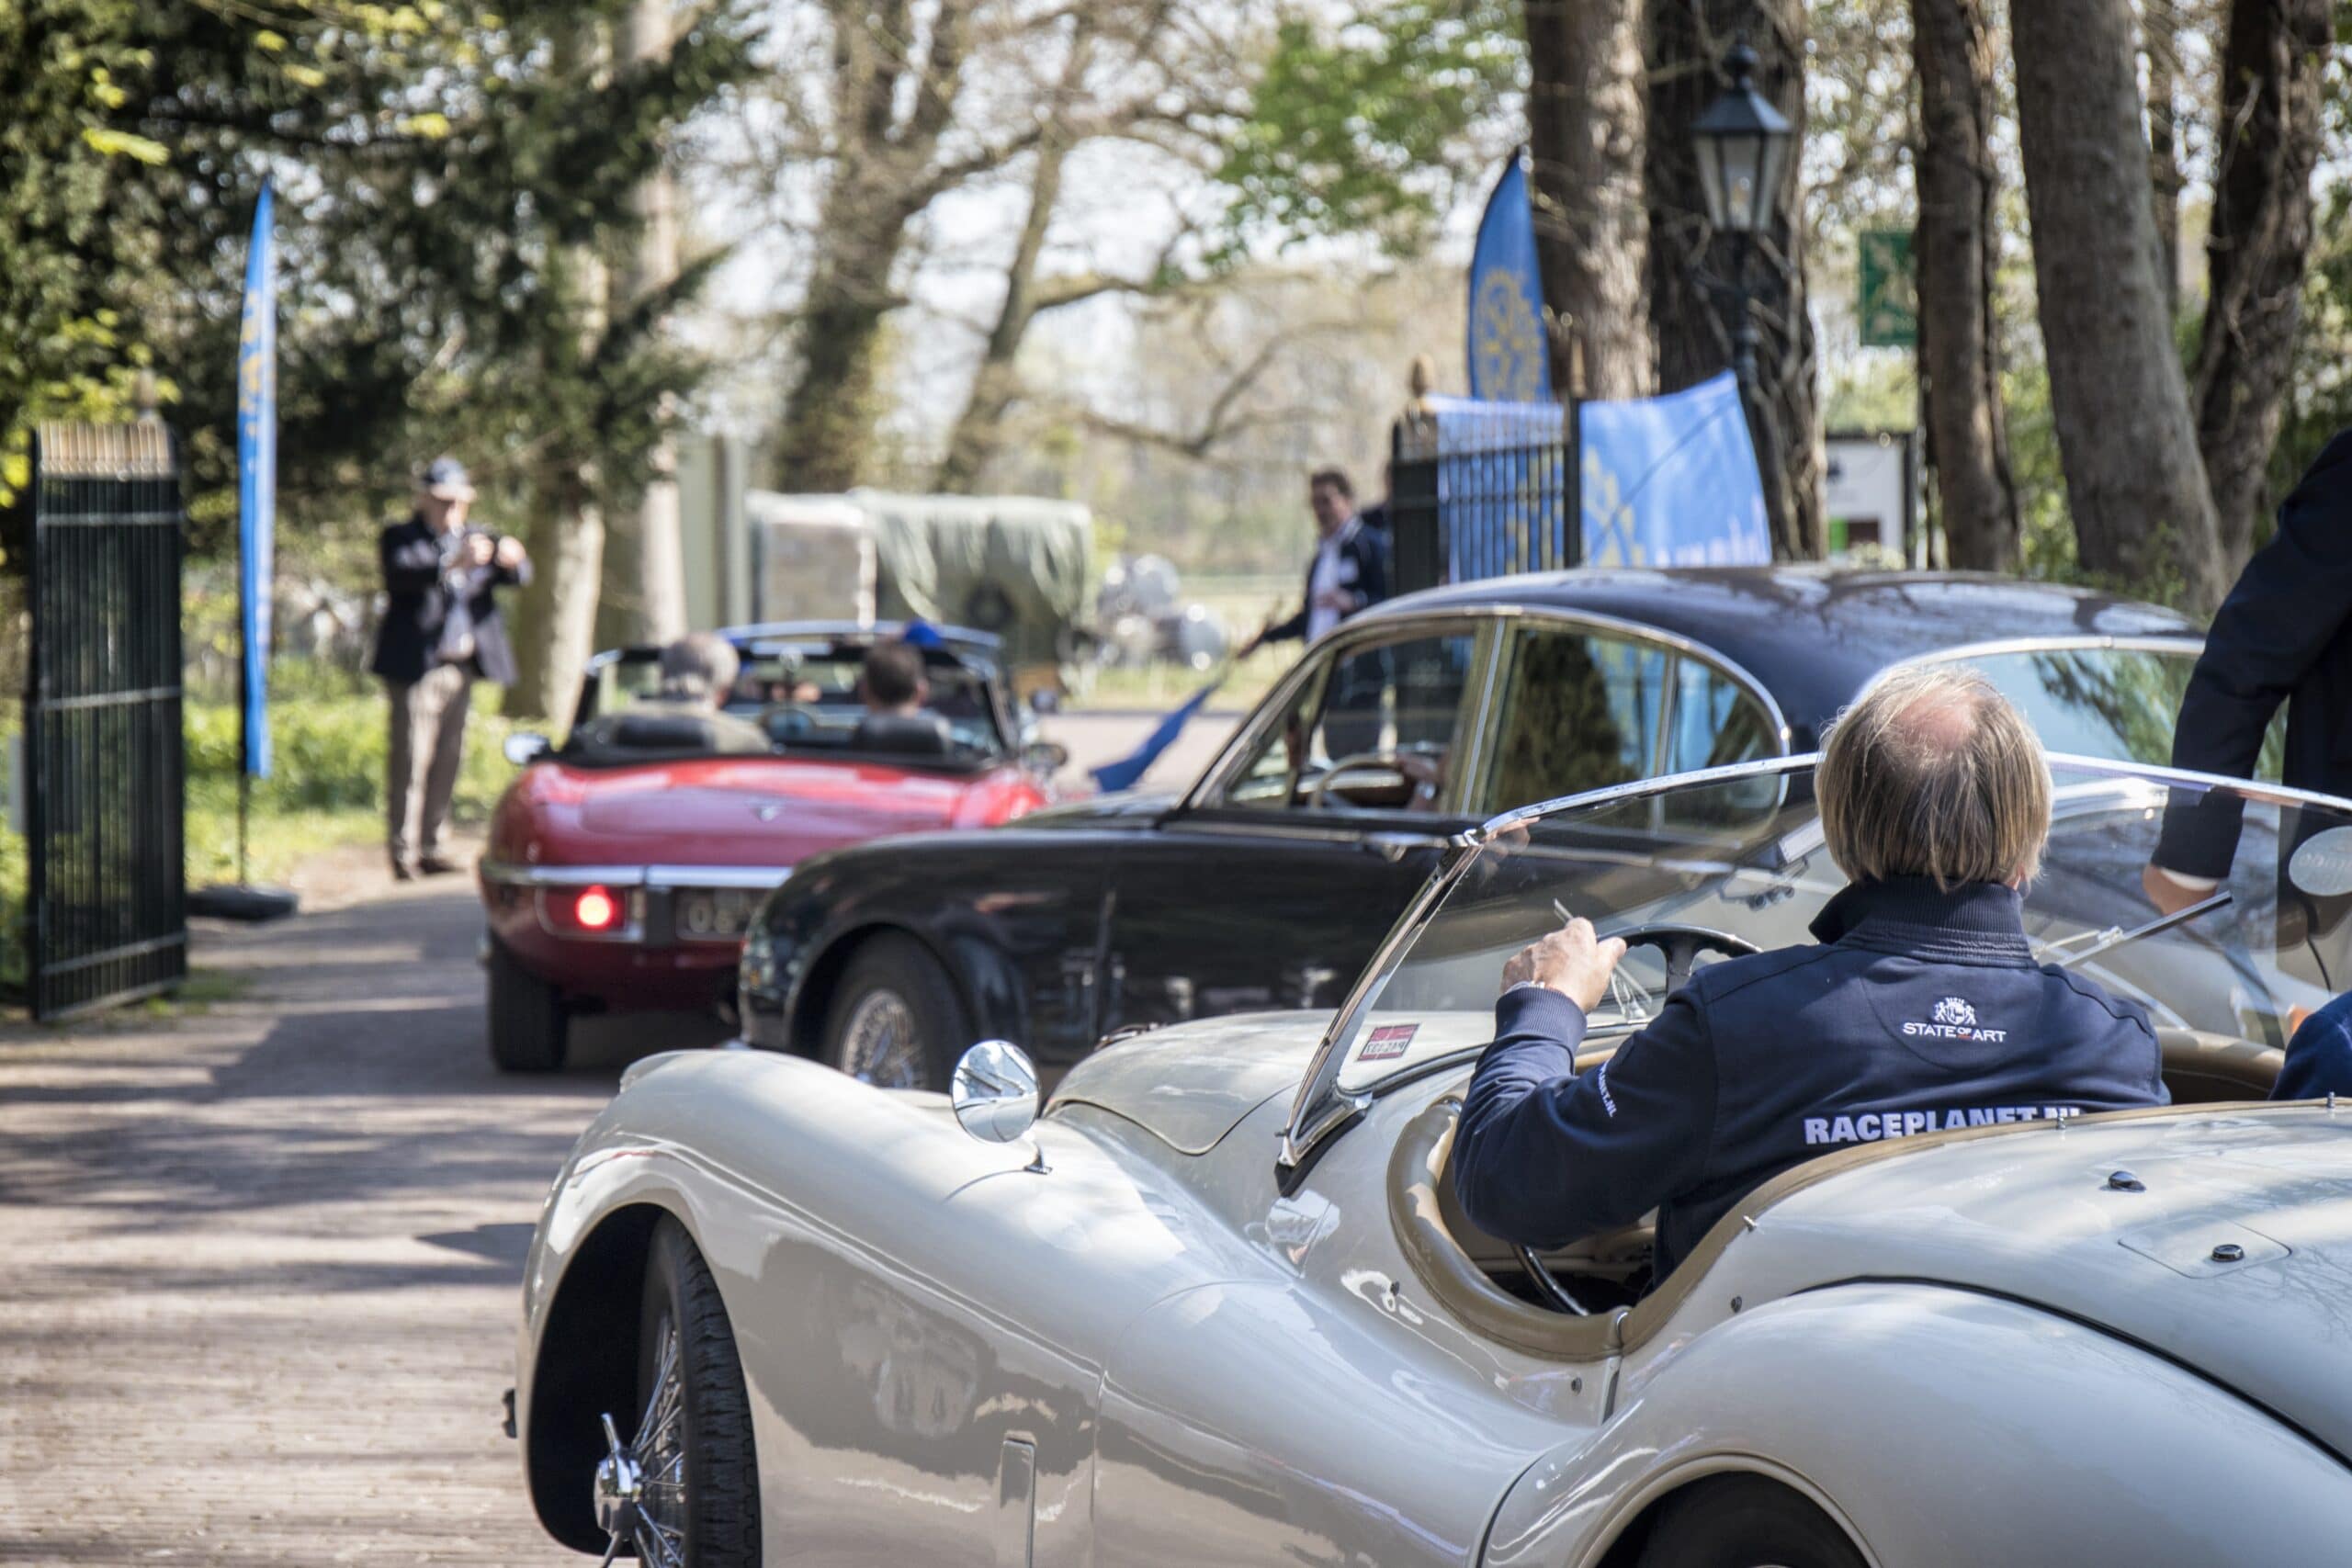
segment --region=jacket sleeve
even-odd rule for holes
[[[1304,638],[1309,611],[1304,605],[1295,615],[1267,628],[1260,639],[1261,643],[1272,643]]]
[[[2250,561],[2217,613],[2184,696],[2171,757],[2175,767],[2238,778],[2252,777],[2267,726],[2293,689],[2314,666],[2352,613],[2352,432],[2335,437],[2279,510],[2276,536]],[[2192,796],[2177,792],[2168,808],[2154,860],[2167,869],[2200,876],[2226,877],[2234,853],[2241,806],[2235,796]]]
[[[1388,586],[1389,549],[1384,536],[1367,525],[1360,527],[1357,536],[1361,546],[1358,581],[1356,587],[1356,608],[1359,612],[1383,602],[1389,596]]]
[[[379,536],[379,555],[385,589],[390,592],[423,592],[434,587],[442,574],[439,544],[429,536],[401,540],[402,528],[386,528]]]
[[[497,586],[520,588],[528,585],[532,580],[532,563],[527,555],[516,567],[493,566],[492,582]]]
[[[1558,1246],[1629,1223],[1697,1183],[1704,1168],[1714,1121],[1715,1073],[1712,1044],[1703,1018],[1681,992],[1668,999],[1657,1020],[1625,1042],[1609,1062],[1582,1076],[1574,1074],[1573,1055],[1586,1031],[1586,1017],[1573,1001],[1548,988],[1525,987],[1507,993],[1497,1004],[1498,1038],[1483,1055],[1470,1083],[1451,1156],[1457,1195],[1471,1223],[1502,1239],[1539,1247]]]
[[[2270,1096],[2275,1101],[2323,1098],[2332,1093],[2352,1097],[2352,992],[2346,993],[2305,1021],[2287,1045],[2283,1065]]]

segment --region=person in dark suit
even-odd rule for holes
[[[1304,604],[1294,616],[1268,623],[1239,652],[1243,658],[1270,643],[1297,639],[1315,640],[1347,618],[1387,598],[1388,558],[1385,534],[1365,526],[1355,510],[1352,484],[1343,470],[1333,468],[1316,471],[1309,479],[1309,503],[1319,542],[1307,568]]]
[[[2268,726],[2283,703],[2288,711],[2282,782],[2290,786],[2338,795],[2352,795],[2352,430],[2335,435],[2281,506],[2273,540],[2254,555],[2217,613],[2184,697],[2173,743],[2174,767],[2237,778],[2252,778]],[[2153,903],[2169,914],[2204,898],[2228,876],[2235,855],[2243,802],[2237,797],[2177,791],[2166,809],[2161,837],[2143,880]],[[2282,917],[2290,900],[2281,887]]]
[[[471,683],[479,678],[511,685],[516,675],[495,592],[529,581],[530,564],[521,541],[467,525],[474,491],[461,464],[447,456],[431,462],[419,479],[415,509],[407,520],[381,530],[379,553],[388,601],[369,669],[385,682],[391,713],[387,786],[388,846],[394,875],[401,880],[459,869],[438,853],[459,768]]]
[[[1298,612],[1286,619],[1270,622],[1238,653],[1245,658],[1269,643],[1297,639],[1313,642],[1348,618],[1388,597],[1388,539],[1385,532],[1366,525],[1355,510],[1352,485],[1343,470],[1333,468],[1317,471],[1309,479],[1309,502],[1319,541],[1307,568],[1304,603]],[[1368,752],[1377,746],[1381,726],[1380,708],[1387,672],[1384,660],[1346,660],[1326,705],[1324,741],[1334,758]]]

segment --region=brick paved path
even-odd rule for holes
[[[481,922],[469,887],[436,883],[263,931],[200,937],[198,964],[245,979],[245,994],[180,1020],[116,1020],[67,1031],[0,1031],[0,1563],[578,1563],[539,1532],[522,1492],[514,1445],[498,1431],[499,1394],[511,1382],[521,1256],[548,1184],[575,1134],[609,1096],[620,1064],[695,1027],[691,1021],[600,1021],[579,1036],[582,1064],[549,1080],[502,1077],[486,1061],[474,947]]]

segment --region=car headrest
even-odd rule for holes
[[[673,757],[766,754],[774,748],[759,727],[731,716],[688,708],[668,709],[650,704],[594,718],[577,734],[566,753],[589,765]]]
[[[851,750],[899,756],[944,756],[952,750],[953,731],[947,721],[939,715],[925,713],[912,716],[869,714],[859,721],[852,737]]]

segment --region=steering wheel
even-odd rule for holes
[[[1327,810],[1327,799],[1331,784],[1352,769],[1382,768],[1396,773],[1407,784],[1418,786],[1419,783],[1405,761],[1406,757],[1429,758],[1438,756],[1442,749],[1431,745],[1422,744],[1391,751],[1373,751],[1350,754],[1334,761],[1315,781],[1309,791],[1306,808],[1309,810]]]
[[[1675,923],[1658,923],[1611,933],[1631,947],[1643,946],[1658,950],[1668,964],[1664,994],[1670,996],[1688,982],[1698,955],[1706,951],[1735,957],[1758,954],[1762,950],[1753,942],[1730,933],[1708,928]],[[1514,1244],[1513,1251],[1538,1293],[1555,1310],[1573,1315],[1589,1315],[1589,1311],[1555,1277],[1532,1247]]]
[[[1650,947],[1659,952],[1666,961],[1665,995],[1671,996],[1689,981],[1698,954],[1708,952],[1734,957],[1754,955],[1763,952],[1757,944],[1734,934],[1709,928],[1676,923],[1658,923],[1602,934],[1604,938],[1612,936],[1633,947]]]

